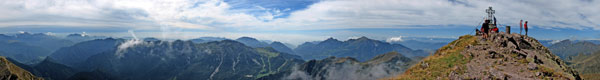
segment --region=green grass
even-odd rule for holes
[[[560,77],[564,77],[563,74],[563,73],[555,71],[555,70],[544,66],[538,65],[539,71],[543,73],[541,74],[545,76],[541,76],[542,80],[543,79],[558,80],[562,78]]]
[[[422,67],[420,63],[416,64],[410,68],[402,75],[398,76],[392,79],[409,80],[433,80],[437,78],[438,77],[442,77],[443,79],[447,79],[447,75],[451,72],[454,71],[460,74],[461,73],[465,73],[463,72],[465,71],[456,69],[455,66],[458,66],[465,70],[466,66],[464,64],[468,63],[471,59],[471,57],[467,57],[460,53],[461,52],[463,51],[466,46],[471,45],[476,45],[477,43],[477,38],[474,36],[468,35],[464,35],[466,36],[461,36],[459,39],[452,42],[447,45],[444,46],[438,50],[435,54],[424,59],[423,62],[427,63],[430,66],[426,67]]]
[[[266,49],[262,48],[256,48],[257,52],[262,55],[265,56],[269,57],[270,58],[276,57],[279,56],[279,53],[270,51]]]

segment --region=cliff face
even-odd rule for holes
[[[43,80],[43,78],[37,77],[32,74],[29,72],[17,66],[4,57],[2,56],[0,56],[0,79],[3,80]]]
[[[568,79],[572,80],[577,79],[581,79],[578,73],[566,65],[559,57],[554,55],[534,38],[516,34],[507,34],[502,32],[497,34],[491,34],[489,39],[485,40],[480,36],[469,36],[471,35],[462,36],[458,39],[439,49],[435,54],[424,59],[424,60],[408,69],[404,74],[391,78],[393,79],[499,79],[520,80],[543,79],[556,79],[563,80]]]

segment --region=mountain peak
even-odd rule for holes
[[[359,40],[364,39],[370,39],[364,36],[360,36],[362,37],[358,38]]]
[[[278,44],[284,45],[284,44],[278,41],[275,41],[270,44],[277,44],[280,45]]]
[[[250,37],[249,37],[243,36],[245,37],[241,37],[235,40],[250,40],[259,41],[257,39]]]
[[[331,37],[323,41],[322,40],[322,44],[324,42],[342,42],[338,40],[333,38],[334,37]]]
[[[419,63],[410,68],[403,74],[393,78],[396,79],[476,79],[506,79],[510,80],[515,79],[558,79],[581,80],[579,74],[568,66],[557,56],[553,54],[545,47],[535,39],[524,35],[514,34],[501,33],[491,34],[487,41],[480,36],[465,35],[443,47],[437,50],[434,55],[425,58]],[[439,73],[437,74],[429,74],[431,73]]]

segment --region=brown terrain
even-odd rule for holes
[[[535,39],[524,35],[514,34],[508,34],[502,32],[495,34],[491,34],[487,41],[480,36],[473,36],[469,35],[463,36],[447,45],[437,50],[435,54],[424,59],[418,64],[411,67],[403,74],[395,77],[385,78],[386,79],[415,80],[449,79],[453,80],[468,79],[481,79],[488,80],[492,79],[517,80],[530,80],[547,79],[570,80],[580,80],[581,78],[577,72],[571,68],[558,57],[553,54]]]
[[[4,57],[2,56],[0,56],[0,80],[43,80],[43,78],[37,77],[35,76],[31,73],[17,66]]]

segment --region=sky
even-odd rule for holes
[[[486,15],[485,9],[491,6],[496,10],[496,18],[501,26],[512,26],[511,32],[519,31],[519,20],[529,21],[529,35],[540,40],[585,39],[585,40],[600,39],[600,8],[600,1],[596,0],[0,0],[0,33],[16,33],[20,31],[39,33],[65,34],[86,32],[86,34],[119,37],[131,37],[129,30],[139,37],[153,37],[165,39],[190,39],[209,36],[214,37],[236,38],[246,36],[252,37],[263,40],[270,40],[298,44],[308,41],[324,40],[330,37],[342,40],[356,38],[362,36],[380,40],[399,40],[403,37],[417,37],[456,38],[461,35],[474,34],[474,29],[478,28]]]

